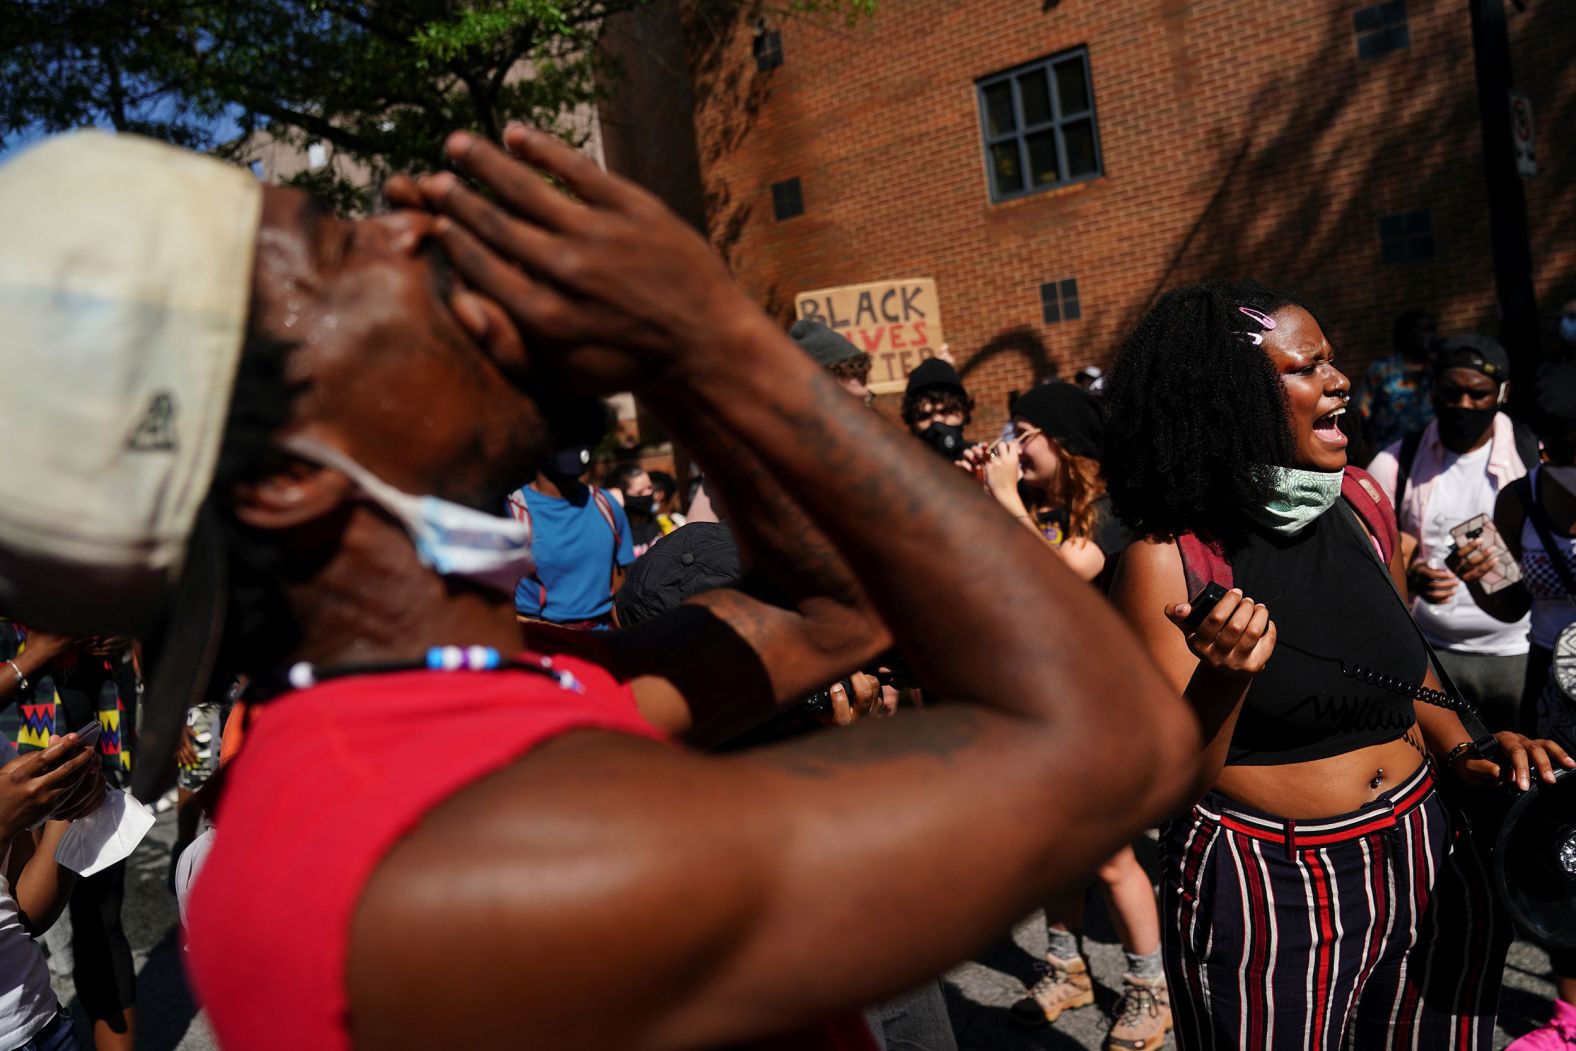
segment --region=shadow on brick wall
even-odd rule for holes
[[[1448,46],[1415,38],[1413,48],[1376,59],[1354,62],[1351,9],[1333,5],[1318,56],[1273,78],[1253,97],[1245,132],[1228,135],[1217,131],[1199,147],[1213,158],[1198,165],[1200,172],[1223,173],[1143,304],[1134,304],[1119,331],[1127,332],[1166,289],[1214,274],[1251,276],[1299,295],[1318,307],[1352,367],[1390,352],[1390,322],[1403,310],[1416,307],[1444,314],[1449,327],[1471,327],[1494,335],[1498,330],[1467,3],[1457,0],[1414,0],[1410,7],[1413,31],[1435,32],[1440,19],[1452,20]],[[1564,59],[1576,37],[1576,17],[1566,4],[1545,0],[1509,14],[1516,82],[1533,92],[1538,133],[1539,175],[1526,186],[1536,285],[1545,341],[1551,336],[1554,309],[1576,291],[1576,194],[1557,190],[1576,181],[1576,153],[1567,130],[1576,123],[1576,92],[1558,93]],[[1435,253],[1431,260],[1383,265],[1383,281],[1372,281],[1380,216],[1424,209],[1432,212]],[[1396,88],[1379,103],[1388,130],[1375,136],[1371,120],[1351,120],[1359,107],[1374,107],[1373,93],[1361,91],[1369,75],[1386,77]]]

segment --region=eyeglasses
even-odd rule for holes
[[[1030,427],[1019,432],[1015,427],[1012,437],[1015,440],[1021,445],[1025,444],[1033,438],[1043,434],[1043,430],[1037,427]]]

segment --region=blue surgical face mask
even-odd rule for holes
[[[388,513],[406,529],[422,563],[441,575],[468,580],[510,595],[520,579],[535,573],[531,531],[527,524],[508,517],[496,516],[436,497],[410,495],[386,483],[339,450],[309,438],[297,436],[280,441],[281,448],[306,460],[340,471],[354,482],[362,496]]]
[[[1340,471],[1328,472],[1279,467],[1275,470],[1275,492],[1266,506],[1249,510],[1249,516],[1267,528],[1285,536],[1297,536],[1330,508],[1340,496],[1344,473]]]
[[[1576,314],[1565,314],[1560,317],[1558,328],[1559,334],[1563,342],[1570,346],[1576,346]]]

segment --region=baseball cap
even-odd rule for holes
[[[1510,376],[1510,362],[1508,354],[1502,345],[1490,337],[1477,333],[1463,333],[1446,338],[1441,342],[1435,358],[1435,372],[1440,373],[1452,368],[1468,368],[1482,373],[1492,379],[1498,384],[1503,384]]]
[[[940,358],[932,357],[920,362],[909,374],[906,389],[910,393],[929,387],[949,387],[966,394],[962,381],[954,367]]]
[[[246,170],[211,158],[133,136],[86,130],[49,138],[0,165],[0,365],[6,377],[6,431],[15,454],[0,473],[0,612],[34,626],[67,632],[136,635],[146,642],[149,684],[131,790],[143,800],[154,794],[190,703],[207,687],[222,632],[225,603],[224,555],[213,513],[207,506],[246,327],[263,188]]]
[[[656,618],[697,594],[737,583],[742,573],[737,547],[728,529],[719,523],[689,523],[659,540],[633,564],[613,601],[619,625],[625,627]]]
[[[79,632],[139,634],[149,629],[166,591],[174,584],[216,465],[250,301],[253,250],[261,205],[261,185],[245,169],[145,139],[88,131],[48,138],[0,167],[0,337],[0,364],[6,377],[6,432],[14,451],[0,477],[0,611],[43,628]]]
[[[799,319],[789,328],[789,336],[819,364],[824,368],[840,361],[858,358],[865,355],[852,342],[823,323],[813,319]]]

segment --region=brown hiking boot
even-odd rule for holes
[[[1106,1046],[1107,1051],[1157,1051],[1163,1044],[1166,1032],[1173,1028],[1165,977],[1145,979],[1126,973],[1122,998],[1117,1004]]]
[[[1029,991],[1030,995],[1014,1004],[1011,1009],[1012,1018],[1024,1024],[1038,1026],[1054,1022],[1063,1011],[1093,1004],[1094,1000],[1091,980],[1085,960],[1080,957],[1066,960],[1047,953],[1046,960],[1046,973]]]

